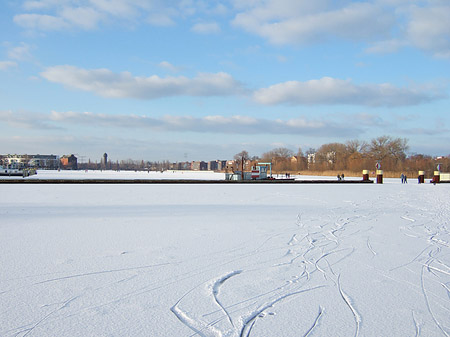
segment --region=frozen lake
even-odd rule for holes
[[[0,202],[0,336],[311,336],[450,336],[450,184],[437,185],[410,183],[404,186],[398,180],[388,180],[382,185],[46,185],[1,185]]]

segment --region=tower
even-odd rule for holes
[[[108,156],[107,153],[104,153],[103,158],[104,159],[103,161],[104,163],[104,167],[106,171],[107,168],[107,160]]]

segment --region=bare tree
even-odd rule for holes
[[[345,145],[340,143],[328,143],[330,144],[325,144],[320,147],[317,152],[316,156],[316,160],[323,168],[340,169],[345,169],[346,153],[347,153]]]
[[[369,154],[372,159],[378,161],[382,161],[382,165],[383,169],[388,170],[402,170],[403,168],[406,157],[406,152],[408,148],[407,142],[408,143],[407,139],[397,138],[393,138],[389,136],[382,136],[371,140],[369,147]]]
[[[303,152],[301,148],[299,146],[299,148],[296,155],[296,160],[295,169],[299,170],[303,170],[307,168],[307,159]]]
[[[407,144],[408,140],[404,138],[393,138],[389,136],[382,136],[371,140],[369,147],[369,152],[374,158],[378,160],[382,160],[388,157],[392,157],[398,160],[404,160],[406,157],[406,152],[409,147]]]
[[[249,160],[250,158],[250,157],[247,151],[244,150],[234,156],[234,159],[236,163],[237,167],[241,169],[243,175],[244,168],[245,162]]]
[[[268,162],[272,162],[272,163],[274,170],[281,171],[285,171],[290,169],[290,158],[294,155],[293,151],[290,150],[286,148],[281,147],[272,150],[263,154],[262,156],[263,160]]]
[[[363,154],[367,152],[369,147],[369,145],[367,142],[358,140],[351,140],[346,142],[346,149],[347,153],[351,155],[351,154],[358,153]]]

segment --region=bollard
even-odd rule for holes
[[[440,181],[440,171],[434,171],[434,175],[432,181],[434,183],[439,183]]]
[[[420,184],[425,182],[424,173],[424,171],[419,171],[418,174],[418,183]]]
[[[376,171],[377,177],[377,184],[383,184],[383,172],[382,170],[378,170]]]
[[[363,181],[368,181],[369,179],[369,171],[367,170],[363,170]]]

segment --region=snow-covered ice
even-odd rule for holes
[[[112,180],[116,179],[129,180],[136,180],[134,179],[145,180],[178,179],[209,180],[225,180],[225,173],[217,173],[213,171],[174,171],[170,170],[166,171],[133,171],[93,170],[85,170],[73,171],[63,170],[59,171],[43,170],[38,170],[36,175],[28,177],[27,179],[39,180],[48,179],[84,179],[88,180],[97,179],[103,179]]]
[[[399,180],[386,180],[387,184],[325,185],[270,184],[266,185],[176,185],[152,184],[100,185],[0,185],[0,336],[343,336],[450,336],[450,184],[434,185],[411,182],[403,186]]]

